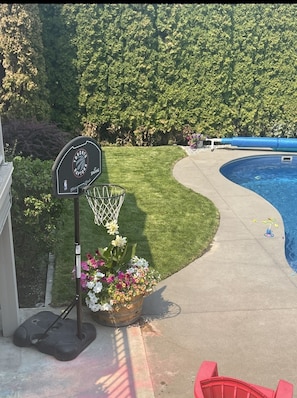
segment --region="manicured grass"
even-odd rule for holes
[[[213,203],[203,196],[194,192],[177,182],[172,174],[173,167],[176,162],[186,156],[184,150],[177,146],[162,146],[158,147],[102,147],[102,173],[93,185],[105,183],[119,184],[127,190],[118,221],[120,234],[127,237],[129,242],[137,242],[137,256],[146,258],[152,266],[159,270],[163,279],[175,273],[203,254],[209,247],[217,230],[219,222],[219,215]],[[71,272],[75,263],[74,248],[75,244],[74,207],[74,199],[63,199],[66,203],[66,210],[58,230],[58,242],[55,255],[56,261],[52,295],[52,305],[65,305],[72,299],[75,293],[75,283],[71,278]],[[86,198],[83,194],[79,199],[79,233],[81,248],[81,260],[85,260],[87,252],[93,252],[99,247],[105,247],[110,238],[106,233],[105,228],[94,223],[94,217]]]

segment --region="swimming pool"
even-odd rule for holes
[[[297,155],[261,155],[242,158],[228,162],[220,168],[221,174],[228,179],[239,185],[247,188],[257,193],[268,201],[278,210],[282,217],[284,225],[285,235],[285,256],[291,268],[297,273],[297,207],[295,203],[297,196]]]

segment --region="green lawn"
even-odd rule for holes
[[[175,163],[186,155],[183,149],[177,146],[163,146],[159,147],[102,147],[102,173],[92,186],[101,183],[110,183],[120,185],[126,189],[126,194],[118,221],[120,234],[127,237],[129,242],[137,242],[137,256],[146,258],[152,266],[159,270],[163,279],[175,273],[203,254],[209,247],[217,230],[219,222],[219,214],[213,203],[203,196],[194,192],[178,183],[172,175],[172,170]],[[74,251],[75,234],[74,225],[74,199],[63,199],[66,203],[66,210],[58,230],[58,242],[55,253],[56,259],[55,270],[52,293],[52,305],[66,305],[73,297],[75,293],[75,284],[71,277],[71,272],[75,264]],[[85,258],[87,252],[93,252],[99,247],[104,247],[111,238],[105,233],[105,228],[94,223],[94,217],[86,198],[83,194],[79,199],[79,230],[82,262]]]

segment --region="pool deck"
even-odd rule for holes
[[[180,183],[211,200],[220,212],[220,224],[209,251],[172,276],[159,283],[155,292],[145,299],[142,322],[129,327],[113,328],[96,325],[97,337],[75,360],[63,362],[29,347],[21,348],[14,345],[9,337],[0,337],[0,397],[9,398],[157,398],[161,397],[180,398],[193,398],[193,389],[196,373],[203,360],[218,361],[219,373],[275,389],[280,378],[294,383],[295,397],[297,393],[297,276],[288,265],[284,253],[284,232],[281,217],[277,210],[259,195],[237,185],[223,177],[219,171],[220,166],[229,161],[241,157],[268,154],[268,151],[223,148],[212,151],[206,147],[195,152],[186,148],[188,155],[174,166],[173,175]],[[262,221],[269,217],[277,219],[279,227],[273,228],[274,238],[264,237],[266,226]],[[22,320],[45,308],[21,310]],[[89,313],[83,313],[83,321],[90,321]],[[178,243],[178,235],[172,237]]]
[[[220,225],[210,250],[183,269],[160,283],[158,291],[146,300],[147,314],[151,313],[152,319],[143,334],[156,397],[185,398],[193,398],[193,385],[196,373],[203,360],[218,361],[219,373],[235,377],[274,389],[281,378],[293,383],[296,398],[297,396],[297,275],[287,263],[284,252],[284,232],[282,219],[278,211],[268,202],[257,194],[230,181],[220,174],[219,169],[222,164],[237,158],[265,154],[281,154],[275,151],[226,148],[212,150],[206,149],[194,151],[187,149],[189,156],[176,163],[173,172],[174,176],[180,183],[210,199],[220,212]],[[279,228],[272,228],[275,237],[269,238],[264,236],[266,225],[262,222],[269,217],[274,218],[279,222]]]

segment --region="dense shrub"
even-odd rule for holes
[[[46,283],[47,264],[49,252],[52,252],[55,244],[56,236],[56,227],[62,212],[64,202],[52,195],[52,186],[51,169],[53,162],[48,160],[44,161],[38,159],[26,158],[18,156],[13,159],[13,164],[14,168],[13,173],[11,190],[12,194],[12,207],[11,211],[15,257],[20,306],[23,307],[32,306],[31,301],[43,301],[44,297],[38,297],[38,295],[45,293],[45,287],[39,286]],[[25,288],[26,295],[21,294]],[[33,295],[37,291],[37,297]]]
[[[5,146],[13,149],[14,155],[20,155],[24,157],[32,157],[33,159],[50,160],[54,160],[67,142],[72,138],[69,133],[59,130],[55,124],[50,124],[46,122],[39,122],[32,120],[13,120],[11,121],[3,122],[2,131],[3,129],[3,141]]]

